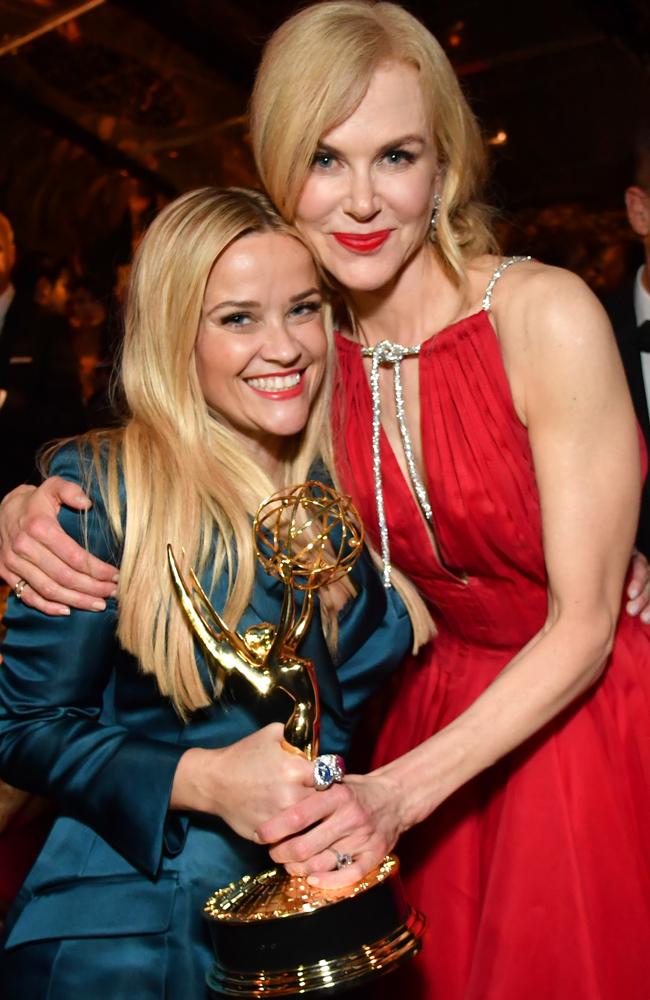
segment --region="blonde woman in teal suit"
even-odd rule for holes
[[[278,620],[282,588],[256,565],[249,523],[261,499],[278,488],[307,479],[316,461],[330,467],[328,361],[332,347],[321,322],[321,284],[305,245],[258,192],[203,190],[187,194],[162,211],[135,255],[121,376],[130,416],[121,430],[92,433],[55,452],[50,469],[90,492],[93,507],[85,514],[62,508],[60,524],[94,555],[120,565],[120,583],[106,610],[49,618],[12,598],[0,677],[0,773],[8,782],[55,799],[61,813],[8,918],[0,972],[4,998],[190,1000],[204,997],[211,952],[201,915],[202,904],[213,889],[268,864],[268,849],[256,842],[256,828],[291,803],[315,793],[308,761],[281,749],[282,725],[289,711],[283,697],[267,704],[236,685],[220,691],[196,648],[174,597],[165,561],[167,542],[192,565],[231,627]],[[345,755],[357,710],[404,654],[412,633],[403,604],[382,587],[369,560],[362,559],[348,581],[323,591],[317,616],[300,650],[316,664],[323,710],[322,747]]]

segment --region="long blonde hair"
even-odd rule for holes
[[[257,167],[264,186],[286,219],[293,221],[298,199],[322,136],[346,120],[359,105],[378,66],[390,62],[404,62],[417,68],[433,141],[445,177],[435,239],[443,263],[458,283],[464,279],[466,261],[496,247],[485,207],[477,200],[486,174],[486,154],[478,125],[467,103],[453,69],[439,43],[417,19],[397,4],[364,0],[329,0],[306,7],[281,25],[267,43],[257,75],[250,106],[252,141]]]
[[[165,208],[153,222],[135,254],[127,302],[121,380],[130,417],[119,432],[97,432],[89,435],[96,471],[116,538],[123,543],[119,589],[118,636],[123,646],[137,657],[144,672],[154,674],[161,692],[170,698],[181,716],[210,704],[216,692],[206,690],[197,666],[191,635],[174,595],[166,562],[166,546],[170,542],[185,568],[195,567],[200,576],[209,566],[213,583],[224,571],[228,576],[228,597],[223,616],[235,628],[251,597],[256,566],[250,521],[262,499],[280,486],[305,481],[318,455],[331,465],[329,373],[323,379],[304,432],[287,442],[282,484],[274,483],[242,449],[235,435],[207,408],[198,379],[194,351],[206,285],[215,261],[234,240],[251,233],[276,232],[302,239],[279,215],[265,196],[253,190],[204,188],[184,195]],[[125,521],[119,500],[119,468],[123,474],[128,502]],[[327,372],[334,364],[330,339]]]

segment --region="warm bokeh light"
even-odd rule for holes
[[[465,26],[464,21],[457,21],[450,29],[447,40],[448,44],[451,48],[458,48],[462,43],[462,32]]]

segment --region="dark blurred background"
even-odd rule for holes
[[[140,231],[159,205],[178,192],[205,183],[252,183],[255,179],[246,131],[246,102],[264,39],[299,4],[291,2],[189,0],[153,3],[136,0],[0,0],[0,209],[12,219],[21,255],[37,252],[70,261],[72,269],[90,276],[99,293],[117,281]],[[622,191],[630,181],[629,166],[634,130],[650,109],[650,0],[549,0],[534,4],[519,0],[411,0],[403,5],[423,20],[447,49],[488,138],[493,160],[492,199],[502,212],[501,235],[507,249],[526,251],[577,270],[598,289],[615,286],[634,261],[635,249],[622,212]]]

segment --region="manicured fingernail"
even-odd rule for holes
[[[119,573],[116,573],[112,576],[111,581],[111,582],[116,583],[120,582],[119,581]]]
[[[639,596],[640,590],[639,585],[634,584],[629,587],[628,594],[629,598],[634,599]]]
[[[645,624],[649,624],[650,622],[650,610],[646,610],[641,614],[641,619]]]
[[[78,500],[83,506],[87,508],[91,506],[91,501],[84,495],[83,494],[79,494],[78,496]]]
[[[629,615],[633,616],[637,614],[639,609],[637,604],[633,601],[631,601],[627,604],[626,609]]]
[[[58,614],[68,616],[72,613],[71,612],[69,607],[60,606],[57,610]]]
[[[109,596],[113,598],[115,598],[116,597],[118,592],[116,587],[110,592]]]
[[[318,877],[314,875],[309,875],[307,879],[308,884],[312,886],[317,887],[321,884]]]
[[[105,610],[106,606],[105,601],[101,600],[97,600],[92,603],[92,610],[101,611]]]

